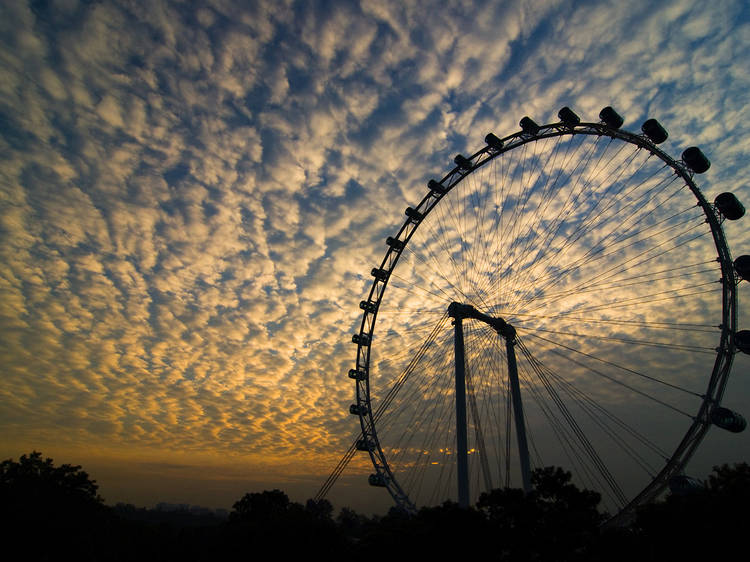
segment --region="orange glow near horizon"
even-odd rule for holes
[[[161,501],[228,508],[246,492],[282,488],[297,502],[312,498],[360,433],[358,416],[348,413],[356,392],[350,377],[363,312],[360,308],[387,248],[386,243],[428,191],[427,182],[451,170],[455,154],[471,155],[483,147],[488,131],[503,137],[517,131],[524,114],[541,123],[556,122],[558,108],[568,105],[589,122],[609,103],[624,115],[626,130],[638,131],[643,120],[656,116],[671,132],[662,149],[674,156],[697,144],[714,163],[697,181],[709,200],[731,190],[750,208],[750,193],[736,179],[750,177],[746,64],[748,12],[743,2],[729,1],[720,11],[694,0],[655,6],[646,1],[565,8],[541,1],[468,5],[333,2],[324,9],[313,3],[172,3],[159,0],[133,7],[128,4],[6,2],[0,10],[0,422],[2,459],[38,451],[57,462],[84,466],[107,501],[152,505]],[[529,354],[623,418],[642,408],[631,424],[668,448],[682,435],[643,403],[639,391],[591,379],[593,359],[574,356],[569,347],[702,392],[712,352],[684,350],[715,347],[720,295],[715,250],[695,207],[658,184],[671,173],[641,179],[638,169],[656,164],[642,152],[620,153],[603,139],[579,149],[574,140],[532,142],[470,175],[433,210],[411,239],[389,282],[377,319],[370,370],[372,404],[376,409],[455,299],[514,322]],[[455,459],[455,438],[448,429],[453,336],[449,318],[418,364],[418,371],[377,428],[396,470]],[[505,446],[501,386],[483,378],[492,362],[505,377],[505,351],[482,324],[466,322],[478,417],[495,420],[471,431],[472,465]],[[359,452],[330,494],[337,507],[384,513],[392,503],[386,491],[366,484],[373,467],[366,452]],[[704,477],[715,463],[745,460],[744,441],[711,431],[693,470]],[[554,438],[540,405],[535,408],[532,362],[518,347],[530,425],[541,450]],[[750,414],[749,360],[739,353],[723,404]],[[707,235],[693,240],[679,229],[679,249],[657,260],[659,270],[629,260],[648,247],[653,255],[683,221]],[[623,269],[606,283],[598,282],[587,252],[615,239],[618,255],[598,262]],[[750,219],[723,224],[734,256],[750,252]],[[621,176],[634,181],[608,208],[593,201]],[[693,414],[694,397],[660,389],[653,395]],[[702,327],[664,333],[663,326],[676,320]],[[608,376],[627,376],[604,362],[596,366]],[[555,276],[576,262],[588,264],[575,274]],[[430,427],[418,413],[446,414]],[[575,232],[579,223],[597,224],[598,229]],[[558,450],[548,462],[569,462]],[[599,211],[612,222],[595,223]],[[628,465],[614,454],[617,470]]]

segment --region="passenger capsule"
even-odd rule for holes
[[[387,237],[386,242],[386,244],[394,250],[399,251],[403,249],[405,245],[403,241],[396,238],[391,237]]]
[[[660,144],[668,138],[668,133],[657,120],[652,118],[644,122],[641,128],[644,134],[655,144]]]
[[[374,313],[376,308],[376,307],[375,303],[368,301],[362,300],[359,305],[360,309],[361,309],[369,313]]]
[[[731,432],[736,433],[742,432],[746,427],[746,421],[742,415],[726,408],[720,407],[712,409],[711,416],[711,421],[716,425]]]
[[[711,164],[709,160],[698,147],[688,147],[682,154],[682,159],[683,161],[689,169],[696,173],[701,174],[705,172],[709,169]]]
[[[623,124],[624,120],[611,106],[607,106],[600,111],[599,116],[600,120],[611,128],[615,129],[619,129]]]
[[[459,168],[467,171],[472,169],[473,165],[471,161],[467,158],[460,154],[455,156],[454,161]]]
[[[368,409],[365,405],[351,404],[349,408],[349,410],[350,414],[355,415],[365,415],[368,413]]]
[[[352,336],[352,342],[358,344],[365,345],[363,346],[369,345],[370,341],[370,338],[368,334],[356,334]]]
[[[734,260],[734,266],[735,270],[740,277],[745,280],[750,280],[750,255],[742,255]]]
[[[747,354],[750,354],[750,330],[740,330],[735,333],[734,340],[735,347],[740,351]]]
[[[386,269],[378,268],[373,268],[371,271],[371,275],[377,279],[379,281],[385,281],[388,279],[389,273]]]
[[[492,133],[488,133],[485,138],[485,141],[487,145],[496,150],[499,150],[503,148],[504,144],[502,140]]]
[[[579,124],[580,120],[579,116],[568,107],[566,106],[559,110],[558,115],[559,118],[562,122],[571,127]]]
[[[705,490],[704,484],[700,481],[694,478],[680,474],[672,477],[669,481],[669,487],[671,492],[676,495],[685,495]]]
[[[368,478],[368,482],[370,486],[381,487],[385,487],[386,485],[383,475],[379,474],[371,474]]]
[[[411,207],[408,207],[405,212],[406,216],[410,218],[411,220],[415,222],[419,222],[423,218],[423,214],[416,210]]]
[[[432,178],[428,183],[428,188],[435,193],[442,194],[446,193],[446,188],[441,184]]]
[[[715,206],[724,217],[729,220],[737,220],[745,215],[745,209],[733,193],[729,192],[724,192],[717,196],[714,201]]]
[[[367,379],[366,378],[366,373],[362,370],[354,369],[350,369],[348,373],[348,377],[355,380],[359,381]]]
[[[520,120],[519,125],[521,126],[523,133],[531,135],[535,135],[540,131],[540,126],[527,116],[525,116]]]

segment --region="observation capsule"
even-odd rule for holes
[[[741,255],[734,260],[734,266],[735,270],[740,277],[745,280],[750,280],[750,255]]]
[[[370,338],[368,334],[356,334],[352,336],[352,342],[357,344],[366,345],[364,346],[369,345],[370,341]]]
[[[365,380],[366,376],[365,372],[361,370],[355,369],[350,369],[348,373],[348,377],[350,378],[358,381]]]
[[[750,354],[750,330],[740,330],[735,333],[734,342],[737,349],[746,354]]]
[[[432,191],[439,194],[443,194],[446,193],[446,188],[441,184],[432,178],[428,183],[428,188]]]
[[[381,474],[371,474],[368,478],[369,485],[377,487],[386,487],[385,480]]]
[[[362,300],[359,305],[360,309],[361,309],[369,313],[373,313],[374,312],[376,307],[375,303],[368,301]]]
[[[502,140],[492,133],[488,133],[485,138],[485,141],[487,145],[494,149],[499,150],[503,148],[504,144]]]
[[[711,164],[709,160],[698,147],[688,147],[682,154],[682,159],[683,161],[689,169],[696,173],[701,174],[705,172],[709,169]]]
[[[371,271],[371,275],[380,281],[384,281],[388,279],[389,274],[387,270],[380,268],[373,268]]]
[[[459,168],[467,171],[472,169],[473,165],[471,161],[467,158],[460,154],[455,156],[454,161]]]
[[[521,126],[523,133],[531,135],[535,135],[540,131],[540,126],[530,118],[527,116],[525,116],[520,120],[519,125]]]
[[[562,122],[571,127],[576,125],[580,123],[580,119],[578,115],[569,108],[570,107],[565,106],[558,111],[558,116]]]
[[[665,141],[668,137],[668,133],[657,120],[652,118],[644,122],[641,128],[643,133],[655,144],[659,144]]]
[[[405,245],[403,241],[389,236],[386,240],[386,244],[394,250],[399,251],[403,249]]]
[[[743,416],[738,413],[723,407],[717,407],[712,410],[711,415],[711,421],[716,425],[731,432],[736,433],[742,432],[746,427],[746,421]]]
[[[705,490],[705,487],[703,483],[696,479],[682,474],[679,474],[672,477],[669,481],[669,487],[671,492],[676,495],[685,495]]]
[[[368,409],[366,406],[362,405],[355,404],[351,404],[349,408],[349,410],[350,414],[355,415],[365,415],[368,413]]]
[[[724,192],[717,196],[714,201],[715,206],[724,217],[729,220],[737,220],[745,215],[745,209],[733,193],[729,192]]]
[[[406,216],[410,218],[413,222],[418,222],[423,218],[423,214],[416,210],[411,207],[408,207],[405,211]]]
[[[599,116],[600,120],[610,127],[614,129],[618,129],[624,124],[624,120],[611,106],[607,106],[600,111]]]

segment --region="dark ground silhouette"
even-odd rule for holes
[[[746,532],[745,511],[750,499],[750,466],[746,463],[716,467],[703,487],[686,494],[674,495],[640,509],[635,520],[626,527],[610,528],[600,526],[605,517],[598,511],[600,494],[573,486],[570,473],[552,466],[533,472],[533,492],[526,496],[520,489],[498,489],[481,495],[475,507],[464,509],[451,502],[421,510],[413,517],[393,509],[385,516],[368,517],[344,507],[335,517],[333,506],[326,500],[295,503],[280,489],[246,494],[235,503],[228,518],[208,511],[185,508],[149,509],[123,504],[106,507],[95,483],[80,466],[64,465],[58,467],[35,451],[16,462],[10,459],[0,463],[0,505],[5,552],[22,552],[30,560],[219,560],[225,557],[249,559],[267,555],[286,556],[336,555],[361,560],[389,557],[424,557],[454,553],[473,556],[486,551],[498,560],[550,560],[559,561],[696,559],[739,551]]]

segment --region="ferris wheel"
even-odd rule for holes
[[[655,119],[647,120],[638,134],[620,129],[624,121],[610,106],[600,111],[600,122],[584,122],[568,107],[559,110],[560,121],[542,126],[524,116],[520,130],[503,138],[488,133],[483,147],[470,156],[455,156],[455,166],[441,179],[430,180],[421,201],[406,209],[402,227],[386,241],[384,258],[373,274],[358,334],[353,334],[357,360],[349,375],[356,385],[356,401],[348,411],[359,418],[361,435],[353,448],[368,453],[374,468],[369,484],[386,488],[398,506],[408,511],[450,499],[468,506],[483,491],[508,486],[530,489],[533,468],[554,465],[570,469],[579,485],[599,491],[609,515],[623,517],[670,485],[686,485],[682,470],[712,424],[735,433],[745,428],[744,418],[721,404],[735,352],[750,351],[750,334],[737,328],[737,283],[750,275],[749,256],[732,260],[722,227],[723,221],[741,219],[745,209],[732,193],[722,193],[710,204],[694,182],[694,175],[706,172],[711,164],[698,147],[687,148],[678,161],[658,147],[669,135]]]

